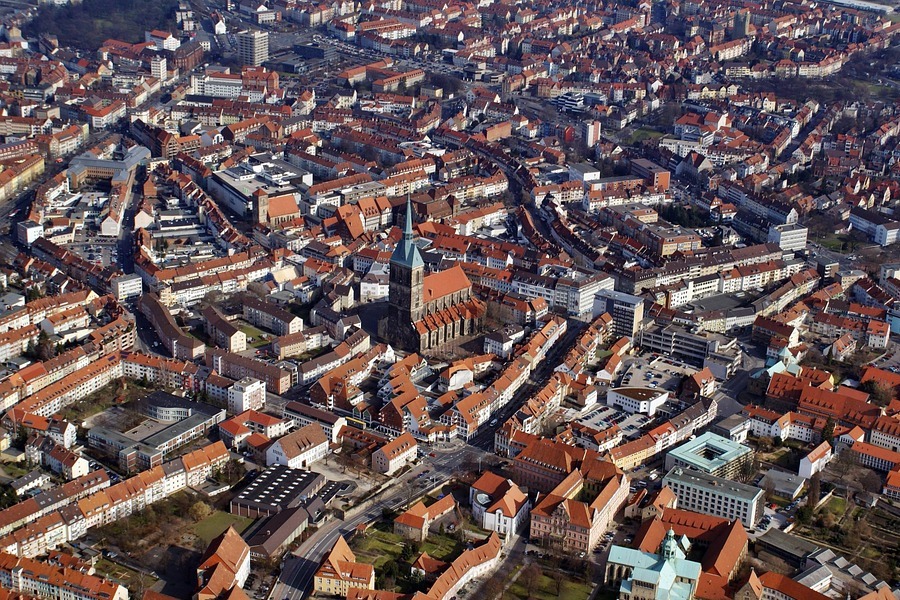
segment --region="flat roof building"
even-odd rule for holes
[[[276,465],[262,472],[237,495],[230,502],[230,512],[237,515],[255,518],[274,515],[284,510],[305,505],[313,500],[315,495],[325,486],[326,480],[322,475],[312,472]]]
[[[662,480],[662,486],[668,486],[678,498],[678,508],[721,517],[731,520],[740,520],[745,527],[753,527],[764,514],[765,493],[762,489],[690,469],[673,467]]]
[[[729,479],[736,477],[743,467],[752,460],[752,450],[748,447],[713,433],[707,432],[696,438],[688,441],[680,446],[669,451],[666,457],[666,470],[675,467],[682,467]]]

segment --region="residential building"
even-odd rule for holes
[[[241,64],[251,66],[261,66],[269,57],[269,36],[268,32],[262,31],[246,31],[238,34],[238,54]]]
[[[232,414],[239,414],[249,410],[260,411],[265,407],[266,399],[266,387],[264,382],[250,377],[244,377],[232,385],[228,390],[228,412]]]
[[[197,571],[198,590],[195,597],[199,600],[212,600],[218,598],[234,588],[243,588],[245,582],[250,573],[250,547],[230,525],[225,531],[211,542],[201,559]]]
[[[323,410],[298,402],[288,402],[285,406],[283,412],[283,418],[287,420],[292,420],[296,425],[300,427],[315,423],[321,426],[327,437],[333,445],[340,441],[340,432],[347,424],[347,419],[332,412]]]
[[[644,315],[644,298],[613,290],[604,289],[595,294],[592,315],[594,319],[605,313],[609,313],[613,321],[613,331],[616,336],[626,336],[631,338],[635,337],[640,330]]]
[[[417,457],[418,443],[411,433],[405,432],[375,451],[372,455],[372,466],[373,470],[388,475],[392,475],[412,461]]]
[[[325,457],[329,447],[329,440],[321,426],[317,422],[302,427],[284,436],[272,443],[266,451],[266,462],[267,466],[278,465],[284,465],[294,469],[306,469],[313,463]]]
[[[360,588],[373,591],[375,584],[375,568],[370,564],[357,562],[355,554],[351,550],[343,536],[339,536],[331,550],[327,553],[314,576],[313,591],[317,594],[321,594],[343,598],[348,596],[349,588]]]
[[[394,533],[401,536],[405,539],[413,540],[420,543],[424,542],[433,525],[445,516],[455,512],[457,506],[453,496],[450,493],[429,506],[420,501],[415,504],[395,518],[393,526]]]

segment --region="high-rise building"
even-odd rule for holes
[[[269,58],[269,40],[267,32],[259,31],[245,31],[238,34],[238,45],[239,57],[243,65],[259,66]]]
[[[150,63],[152,77],[157,78],[162,84],[167,78],[167,62],[165,57],[157,55],[152,57]]]
[[[588,148],[592,148],[597,145],[601,138],[601,125],[600,121],[594,120],[589,120],[579,123],[579,134],[581,139]]]
[[[613,327],[615,335],[633,337],[639,332],[644,313],[644,298],[612,290],[602,290],[594,297],[593,314],[594,318],[604,313],[609,313],[613,320]]]

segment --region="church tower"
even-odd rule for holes
[[[407,198],[405,222],[401,241],[397,245],[390,259],[389,300],[386,337],[395,345],[404,350],[418,350],[418,335],[412,325],[424,316],[423,292],[424,288],[424,261],[418,248],[413,242],[411,199]]]

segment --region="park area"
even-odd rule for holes
[[[522,568],[521,573],[505,592],[503,598],[505,600],[524,600],[528,599],[541,600],[582,600],[590,597],[592,587],[588,584],[577,580],[571,576],[559,570],[544,569],[539,563],[532,563]]]
[[[421,552],[425,552],[433,558],[447,562],[453,561],[465,548],[464,544],[455,538],[445,534],[430,534],[425,542],[420,544],[406,540],[401,536],[393,533],[393,526],[391,522],[382,521],[365,532],[357,534],[352,540],[351,547],[360,562],[373,564],[378,572],[390,561],[409,562],[414,561]],[[415,549],[415,555],[411,555]]]

